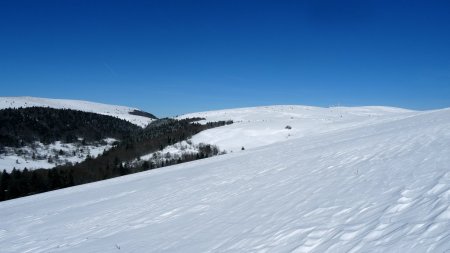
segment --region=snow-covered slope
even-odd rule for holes
[[[258,147],[295,138],[320,134],[341,129],[347,129],[394,119],[415,113],[404,109],[388,107],[335,107],[327,108],[292,105],[280,105],[278,106],[269,106],[245,108],[232,109],[194,113],[180,116],[179,118],[193,118],[198,117],[207,119],[201,122],[228,120],[233,120],[234,124],[208,130],[194,136],[192,140],[195,143],[206,143],[216,145],[220,148],[227,151],[236,151],[244,147],[245,149]]]
[[[71,188],[0,203],[0,243],[2,252],[447,252],[450,248],[450,108],[436,111],[401,113],[391,117],[359,124],[353,123],[344,127],[330,127],[327,131],[226,155]]]
[[[139,126],[144,127],[154,120],[147,117],[129,114],[132,112],[140,109],[123,106],[111,105],[91,102],[78,100],[59,99],[55,99],[31,97],[0,97],[0,109],[26,107],[47,107],[59,109],[70,109],[96,113],[116,117],[130,122]]]

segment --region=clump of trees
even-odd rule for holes
[[[150,113],[138,110],[134,110],[130,112],[129,113],[129,114],[134,115],[145,117],[153,119],[157,119],[157,117]]]
[[[143,165],[146,167],[152,168],[161,167],[165,165],[169,165],[210,157],[222,154],[226,154],[226,151],[220,151],[218,147],[214,145],[202,143],[194,145],[190,140],[184,142],[189,146],[189,150],[186,150],[187,146],[183,146],[183,142],[177,143],[172,147],[180,151],[175,153],[159,151],[152,153],[150,157],[143,161],[139,158],[132,162],[130,166],[138,167]]]

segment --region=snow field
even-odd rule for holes
[[[356,121],[326,131],[234,153],[85,185],[65,189],[0,203],[0,243],[4,252],[267,252],[445,252],[450,249],[450,155],[450,109],[425,112],[395,112],[390,116],[363,124]]]

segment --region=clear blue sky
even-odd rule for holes
[[[0,96],[31,96],[80,99],[116,104],[136,106],[160,116],[174,115],[188,112],[222,108],[277,104],[299,104],[323,106],[337,105],[386,105],[417,109],[450,107],[450,1],[365,1],[247,1],[243,0],[205,1],[158,1],[30,0],[0,1]]]

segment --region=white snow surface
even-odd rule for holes
[[[140,109],[123,106],[105,104],[85,101],[77,100],[57,99],[30,97],[0,97],[0,109],[10,108],[43,107],[48,107],[58,109],[69,109],[89,112],[116,117],[130,122],[136,125],[143,127],[147,126],[147,125],[154,120],[146,117],[129,114],[131,112]]]
[[[194,113],[179,116],[178,118],[193,118],[197,117],[204,118],[200,123],[228,120],[234,120],[233,124],[204,131],[194,136],[191,140],[195,143],[206,143],[216,145],[222,150],[228,151],[237,151],[244,147],[245,149],[258,147],[294,138],[298,138],[320,134],[341,129],[347,129],[379,122],[382,120],[391,120],[414,112],[407,110],[398,108],[377,106],[355,107],[333,107],[327,108],[293,105],[280,105],[276,106],[268,106],[244,108],[232,109]],[[286,129],[288,125],[292,129]]]
[[[2,252],[314,252],[449,252],[450,245],[450,109],[420,112],[379,111],[385,116],[362,120],[356,113],[344,113],[349,109],[343,108],[343,118],[334,117],[336,125],[305,124],[314,129],[302,128],[301,137],[287,138],[283,141],[234,153],[103,181],[8,201],[0,203],[0,243]],[[361,114],[365,114],[366,108],[360,108]]]

